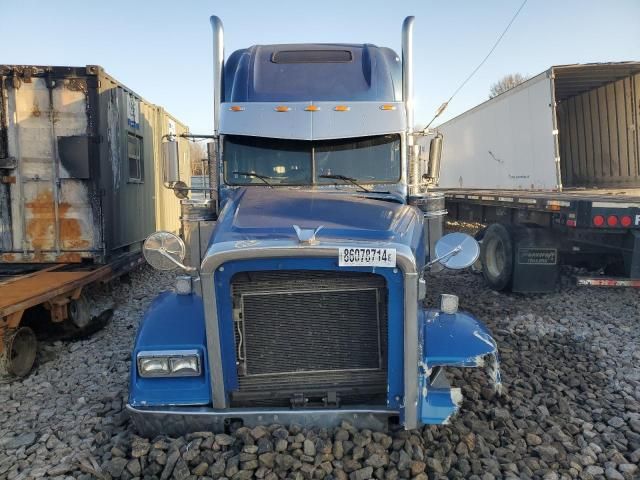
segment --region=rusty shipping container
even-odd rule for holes
[[[138,250],[147,234],[159,229],[177,232],[179,228],[179,200],[162,183],[160,146],[164,135],[185,133],[189,129],[158,106],[150,103],[110,76],[100,66],[66,67],[0,65],[0,265],[20,263],[72,263],[83,262],[104,263],[120,253]],[[181,164],[180,173],[188,184],[190,176],[189,150],[186,139],[180,139]]]

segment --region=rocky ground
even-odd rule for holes
[[[419,431],[374,432],[354,429],[346,424],[332,431],[268,426],[251,429],[241,428],[226,434],[198,433],[175,439],[162,437],[147,439],[136,437],[123,409],[126,400],[130,350],[139,318],[156,292],[171,285],[172,277],[144,268],[132,274],[129,282],[116,282],[110,291],[96,292],[94,303],[97,307],[115,300],[115,315],[106,328],[83,340],[42,342],[36,368],[28,378],[0,384],[0,478],[162,478],[297,479],[328,478],[358,480],[408,478],[420,479],[454,478],[631,479],[640,477],[640,294],[633,290],[577,289],[566,277],[558,293],[533,296],[495,293],[485,288],[479,275],[468,272],[442,272],[430,278],[430,303],[441,293],[458,293],[462,306],[486,321],[500,344],[505,394],[495,397],[482,371],[453,371],[454,382],[462,386],[465,398],[460,415],[449,426],[431,426]]]

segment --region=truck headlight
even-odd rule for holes
[[[187,357],[171,358],[170,361],[170,369],[173,374],[199,374],[200,370],[199,362],[199,358],[196,356],[191,356]]]
[[[166,375],[170,372],[169,367],[169,363],[167,358],[159,358],[150,357],[146,358],[138,358],[138,365],[139,373],[143,376],[153,376]]]
[[[201,371],[200,353],[196,350],[173,350],[171,351],[142,351],[137,354],[137,364],[139,377],[170,377],[199,376]]]

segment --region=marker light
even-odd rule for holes
[[[604,226],[605,220],[604,216],[600,215],[595,215],[593,218],[593,224],[598,227]]]
[[[175,287],[177,295],[188,295],[192,293],[193,283],[193,278],[187,274],[183,276],[178,276],[176,279]]]
[[[459,301],[458,296],[451,294],[441,294],[440,299],[440,310],[444,313],[449,314],[453,314],[457,313],[458,309],[458,305]]]
[[[310,105],[306,107],[303,109],[306,111],[316,112],[314,111],[318,111],[321,109],[318,106],[314,105]]]
[[[283,105],[279,105],[274,108],[275,111],[280,112],[287,112],[291,110],[290,107]]]
[[[229,108],[230,111],[238,112],[239,111],[243,111],[245,110],[244,107],[235,105]]]
[[[334,110],[337,111],[342,112],[351,110],[350,109],[350,107],[346,105],[338,105],[334,107]]]
[[[631,216],[626,215],[621,217],[621,225],[624,227],[628,227],[632,225],[633,220]]]
[[[396,108],[396,106],[391,104],[384,104],[380,106],[381,111],[382,110],[395,110]]]
[[[607,222],[608,226],[612,227],[617,226],[618,222],[618,217],[614,215],[610,215],[609,217],[608,215]]]

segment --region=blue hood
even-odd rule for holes
[[[221,213],[211,239],[211,243],[260,239],[297,240],[293,225],[308,229],[322,228],[317,236],[321,243],[323,239],[405,243],[415,250],[420,242],[423,230],[422,221],[422,213],[415,207],[396,203],[342,194],[330,193],[319,191],[304,191],[289,189],[276,189],[249,187],[238,190],[226,204]]]

